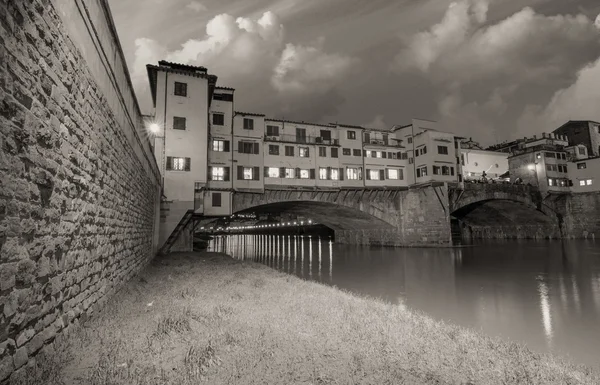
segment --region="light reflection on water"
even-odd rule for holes
[[[224,252],[235,258],[252,260],[291,274],[424,311],[435,318],[480,330],[485,333],[524,343],[534,350],[570,356],[573,361],[600,368],[600,257],[600,244],[592,240],[565,241],[522,241],[488,242],[465,248],[448,249],[400,249],[334,244],[329,238],[307,237],[292,235],[233,235],[216,237],[209,245],[209,250]]]

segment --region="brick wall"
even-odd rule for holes
[[[8,381],[10,375],[17,376],[38,351],[52,348],[53,340],[73,324],[85,319],[151,259],[156,250],[159,190],[159,174],[148,143],[140,134],[141,118],[112,24],[103,0],[88,0],[82,10],[82,1],[44,0],[12,1],[0,0],[0,178],[0,381]]]
[[[563,227],[564,237],[569,238],[600,238],[600,192],[592,192],[588,193],[575,193],[566,195],[560,200],[555,202],[555,206],[563,217]]]

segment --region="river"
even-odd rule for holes
[[[523,343],[535,351],[550,352],[563,356],[574,362],[600,368],[600,241],[585,240],[563,241],[504,241],[482,242],[465,248],[390,248],[334,244],[329,238],[276,235],[230,235],[217,237],[209,244],[209,250],[225,252],[235,258],[257,261],[287,273],[357,293],[367,295],[422,311],[435,318],[479,330],[485,334]]]

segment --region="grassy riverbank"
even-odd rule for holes
[[[209,384],[558,384],[599,384],[600,376],[582,367],[573,366],[557,358],[532,353],[522,346],[485,337],[468,330],[436,322],[425,316],[397,306],[366,298],[360,298],[333,288],[292,277],[259,264],[236,261],[226,256],[212,253],[183,253],[155,260],[149,268],[125,287],[102,311],[61,345],[48,361],[38,360],[37,373],[49,384],[192,385],[202,381]]]

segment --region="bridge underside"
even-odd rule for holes
[[[292,201],[290,202],[281,202],[262,205],[253,207],[239,212],[250,212],[272,214],[288,213],[307,217],[336,231],[347,230],[370,229],[393,229],[394,227],[390,224],[361,211],[351,208],[326,202],[304,201]]]
[[[560,238],[560,229],[556,217],[552,217],[541,212],[529,205],[519,202],[507,200],[488,200],[474,203],[453,212],[452,217],[459,223],[453,223],[453,235],[459,226],[463,240],[474,239],[529,239]]]

